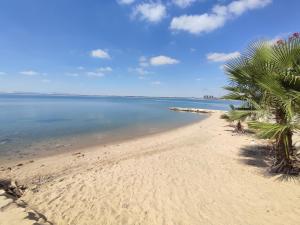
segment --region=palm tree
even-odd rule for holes
[[[288,40],[281,40],[275,44],[271,44],[266,41],[261,41],[251,44],[245,53],[230,62],[225,66],[225,70],[229,77],[230,83],[228,87],[224,87],[230,93],[223,98],[229,99],[242,100],[244,104],[241,109],[234,109],[235,112],[230,112],[228,116],[233,115],[238,119],[239,115],[242,118],[250,118],[249,127],[257,131],[258,136],[262,138],[274,139],[275,161],[271,171],[277,172],[290,173],[299,172],[295,167],[297,159],[292,139],[293,133],[300,129],[299,112],[300,114],[300,38],[298,33],[294,33]]]
[[[230,122],[234,122],[237,121],[234,132],[240,133],[244,133],[245,131],[243,127],[242,122],[244,122],[249,116],[251,112],[244,104],[242,107],[236,107],[232,105],[230,106],[231,110],[228,113],[228,114],[223,115],[223,118]]]

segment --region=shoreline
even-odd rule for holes
[[[266,225],[296,224],[300,217],[300,186],[298,182],[284,181],[278,181],[278,176],[273,177],[264,175],[267,167],[263,164],[262,154],[255,150],[256,146],[263,145],[264,141],[256,140],[253,136],[232,134],[232,129],[225,121],[220,119],[221,112],[214,112],[204,119],[196,123],[173,130],[103,147],[95,147],[86,149],[74,154],[66,153],[62,155],[43,158],[11,170],[0,172],[0,178],[8,178],[17,179],[22,184],[26,184],[28,188],[20,200],[26,202],[31,209],[42,214],[54,224],[62,225],[67,224],[102,224],[143,224],[147,225],[172,224],[187,224],[191,225],[206,224],[240,224],[251,225],[255,224]],[[5,218],[12,222],[13,217]]]
[[[26,165],[32,163],[31,161],[37,162],[40,161],[46,161],[50,160],[51,161],[56,158],[64,157],[68,157],[71,155],[78,155],[79,152],[84,154],[90,152],[99,151],[101,152],[114,147],[134,142],[142,142],[145,140],[162,136],[168,136],[168,134],[176,133],[180,131],[194,127],[198,125],[203,121],[208,119],[213,113],[218,112],[223,113],[227,111],[223,110],[211,110],[201,109],[201,112],[193,112],[203,116],[203,118],[200,118],[196,121],[187,124],[174,127],[151,133],[136,135],[135,137],[123,138],[115,141],[111,140],[105,143],[98,144],[91,144],[80,147],[70,149],[59,152],[54,152],[49,154],[34,156],[31,158],[20,158],[18,157],[14,160],[5,160],[1,161],[0,174],[0,180],[1,178],[1,172],[5,172],[9,168],[16,168],[17,170],[21,169],[23,165]],[[183,111],[183,113],[189,113],[184,111]],[[20,163],[22,166],[18,166]]]
[[[122,131],[118,129],[118,137],[107,137],[103,140],[96,140],[98,136],[108,136],[111,134],[109,132],[103,133],[94,133],[68,137],[64,138],[69,140],[74,139],[81,139],[76,143],[70,144],[70,141],[64,143],[62,140],[56,139],[45,141],[38,142],[37,144],[43,146],[47,145],[51,141],[56,142],[56,144],[51,147],[44,147],[44,152],[40,153],[33,151],[29,151],[20,154],[24,155],[16,155],[14,154],[3,157],[3,159],[0,159],[0,165],[3,167],[10,167],[20,163],[39,159],[54,156],[58,156],[63,154],[74,153],[78,151],[83,151],[86,149],[99,147],[107,147],[105,146],[120,144],[127,141],[139,139],[145,137],[159,134],[169,132],[173,130],[179,129],[198,123],[203,120],[207,117],[206,113],[199,112],[199,118],[195,121],[184,124],[179,124],[167,126],[162,127],[154,129],[156,131],[144,131],[144,133],[140,134],[137,128],[123,128]],[[125,135],[126,132],[134,132],[130,135]]]

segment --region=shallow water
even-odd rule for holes
[[[150,134],[185,125],[192,123],[205,117],[203,115],[188,113],[179,113],[168,110],[168,107],[196,107],[210,109],[217,109],[226,110],[232,102],[217,100],[202,100],[183,98],[155,98],[133,97],[96,97],[74,96],[40,96],[0,95],[0,158],[5,160],[20,157],[30,157],[42,154],[50,154],[71,149],[83,147],[89,145],[102,144],[127,138],[132,138],[141,135]]]

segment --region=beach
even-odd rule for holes
[[[273,176],[267,173],[268,166],[265,160],[265,152],[256,149],[266,143],[249,134],[239,135],[232,133],[234,129],[225,121],[220,118],[222,111],[214,111],[209,114],[207,118],[196,123],[161,133],[146,136],[117,143],[86,148],[75,151],[37,159],[33,161],[27,160],[3,165],[0,174],[0,179],[12,179],[28,187],[23,196],[15,202],[8,198],[4,194],[0,194],[0,224],[32,224],[36,222],[41,224],[74,225],[94,224],[109,225],[139,225],[194,225],[205,224],[218,225],[222,224],[231,225],[290,225],[300,223],[300,182],[295,178],[279,175]],[[34,211],[38,216],[30,216]]]

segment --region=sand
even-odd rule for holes
[[[300,182],[296,179],[268,175],[264,155],[257,150],[257,145],[263,143],[250,135],[237,135],[232,132],[233,128],[226,122],[220,119],[221,112],[214,112],[206,119],[191,125],[166,132],[123,142],[118,144],[83,149],[76,153],[69,153],[38,159],[33,162],[24,161],[22,166],[12,166],[12,170],[7,170],[0,172],[0,177],[10,177],[30,187],[20,200],[26,203],[25,213],[29,209],[39,213],[44,216],[43,224],[46,220],[58,225],[95,225],[199,225],[203,224],[212,225],[292,225],[299,224],[300,218]],[[8,199],[0,198],[0,224],[33,224],[34,219],[27,217],[20,223],[20,211],[16,212],[19,206],[2,207]]]

